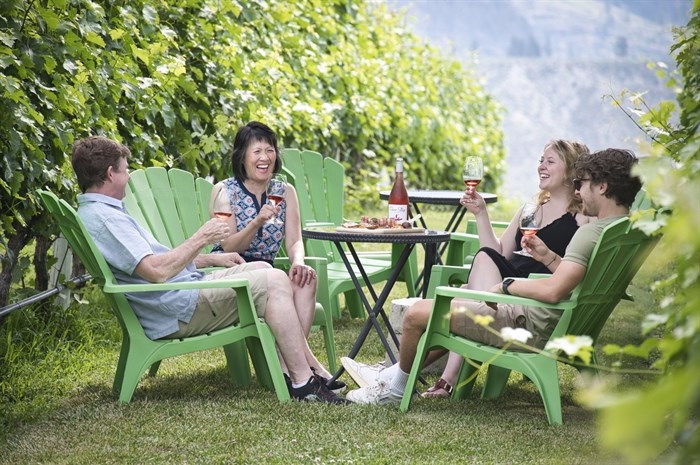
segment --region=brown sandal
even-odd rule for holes
[[[441,377],[436,383],[420,396],[426,398],[449,398],[451,395],[454,388],[443,379]]]

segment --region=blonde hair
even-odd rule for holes
[[[556,139],[548,142],[544,147],[543,152],[551,148],[558,154],[561,160],[565,163],[566,171],[564,185],[570,186],[570,201],[567,210],[572,213],[581,211],[581,199],[574,194],[573,181],[575,177],[575,162],[579,156],[590,152],[587,146],[581,142]],[[541,189],[537,197],[537,201],[540,205],[549,201],[550,193]]]

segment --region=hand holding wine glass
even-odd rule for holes
[[[466,201],[470,203],[473,202],[474,193],[476,188],[483,178],[483,163],[481,158],[477,156],[470,156],[466,158],[462,175],[463,181],[465,182],[466,188],[473,200]]]
[[[277,174],[272,177],[268,183],[266,192],[268,201],[273,207],[277,207],[284,199],[287,181],[286,176],[281,174]],[[276,217],[267,220],[265,224],[275,224],[280,225],[284,223]]]
[[[213,217],[221,221],[226,221],[231,217],[233,212],[231,203],[226,186],[222,186],[213,199],[210,205],[210,212]]]
[[[528,202],[523,205],[520,214],[519,227],[522,234],[526,237],[532,236],[536,234],[542,226],[542,210],[541,205],[529,202]],[[525,250],[520,250],[513,252],[525,256],[533,257],[530,253]]]

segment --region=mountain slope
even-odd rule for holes
[[[430,2],[390,2],[391,7],[406,10],[407,21],[417,35],[444,51],[445,55],[463,61],[467,67],[476,67],[485,87],[505,108],[504,124],[508,166],[500,195],[526,198],[537,191],[536,164],[544,144],[552,138],[576,139],[585,142],[593,150],[614,146],[629,148],[638,151],[638,141],[645,136],[618,108],[614,108],[606,95],[619,95],[622,90],[647,91],[646,102],[652,104],[675,97],[646,65],[649,60],[673,64],[668,50],[673,40],[671,22],[682,25],[686,24],[691,1],[595,0],[559,1],[547,0],[445,1],[435,0]]]

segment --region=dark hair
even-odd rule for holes
[[[127,159],[131,154],[128,148],[122,144],[102,136],[91,136],[74,142],[72,149],[72,165],[78,181],[79,187],[83,193],[88,189],[94,186],[100,186],[105,182],[107,169],[111,166],[116,172],[119,168],[119,162],[121,158]]]
[[[581,155],[576,162],[576,170],[577,178],[591,178],[591,183],[607,183],[606,197],[614,199],[618,205],[622,205],[628,208],[632,205],[636,195],[641,188],[641,179],[637,176],[632,176],[632,168],[639,161],[631,150],[609,148],[594,153]]]
[[[244,162],[246,152],[251,143],[258,141],[266,142],[275,148],[276,158],[273,169],[273,173],[279,173],[282,167],[282,163],[277,143],[277,138],[273,130],[266,125],[256,121],[252,121],[239,129],[235,137],[231,161],[233,175],[241,180],[245,180],[249,177],[245,171]]]

